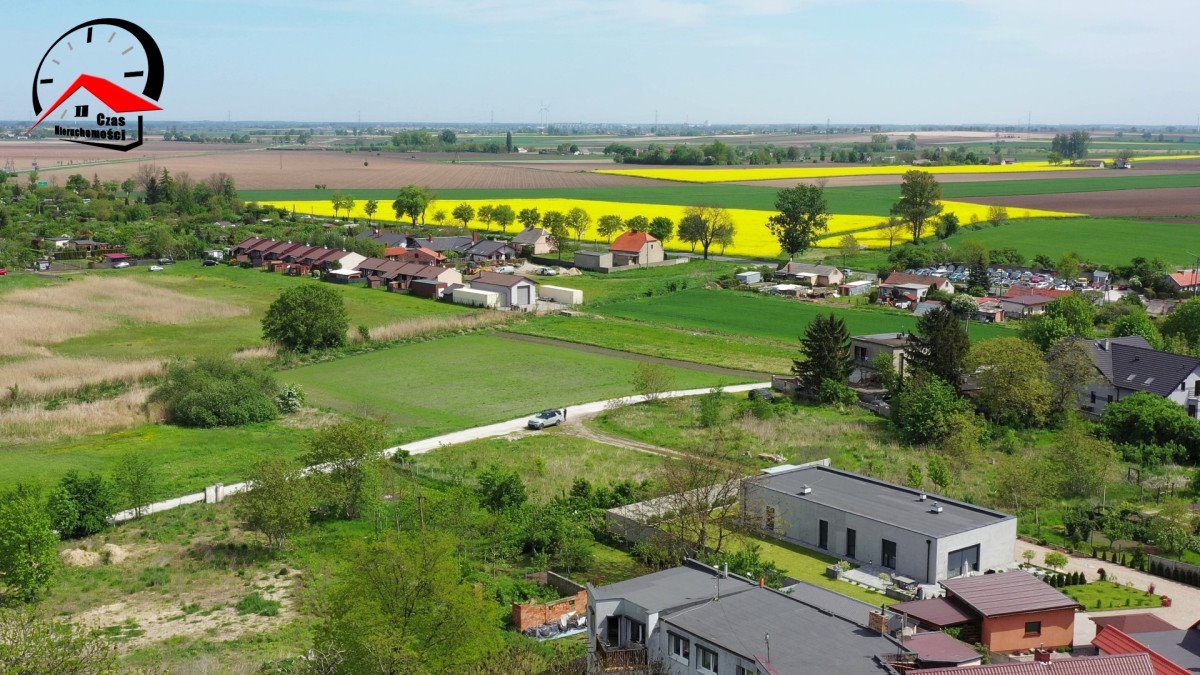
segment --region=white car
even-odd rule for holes
[[[152,272],[156,272],[163,271],[163,267],[159,265],[153,265],[149,267],[149,271]]]
[[[113,267],[117,269],[128,268],[130,265],[130,263],[125,261],[121,261],[114,264]]]
[[[557,410],[545,410],[529,418],[527,424],[527,428],[534,430],[539,430],[551,426],[561,425],[564,421],[564,412],[561,408]]]

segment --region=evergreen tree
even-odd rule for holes
[[[853,362],[848,330],[843,319],[831,313],[827,315],[819,315],[805,328],[805,333],[800,339],[803,358],[794,361],[793,372],[800,379],[800,386],[810,397],[816,392],[824,380],[831,380],[841,383],[848,377],[853,368]]]
[[[921,316],[917,325],[917,334],[911,336],[906,355],[910,364],[941,379],[957,389],[959,385],[959,377],[963,371],[963,365],[970,347],[969,338],[965,326],[948,309],[940,308]]]

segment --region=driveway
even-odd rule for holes
[[[1105,568],[1108,579],[1122,583],[1131,582],[1136,589],[1147,590],[1150,585],[1154,585],[1156,594],[1170,596],[1173,606],[1149,609],[1123,609],[1099,612],[1082,612],[1077,615],[1075,627],[1075,645],[1089,644],[1095,635],[1096,625],[1088,618],[1092,615],[1101,616],[1117,614],[1152,613],[1179,628],[1187,628],[1200,619],[1200,589],[1094,558],[1069,556],[1065,572],[1083,572],[1088,581],[1099,580],[1098,569]],[[1053,549],[1018,540],[1015,553],[1017,561],[1023,561],[1022,553],[1031,549],[1035,554],[1034,562],[1039,565],[1044,564],[1044,556]]]

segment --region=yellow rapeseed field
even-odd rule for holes
[[[565,213],[575,207],[583,208],[591,217],[592,221],[583,239],[593,241],[604,241],[595,230],[597,220],[604,215],[616,215],[625,220],[638,215],[651,219],[664,215],[677,223],[684,214],[686,206],[554,198],[524,199],[447,200],[432,202],[426,212],[426,222],[433,225],[437,211],[446,212],[446,225],[458,224],[450,215],[457,204],[468,203],[478,212],[479,206],[507,204],[516,212],[534,207],[542,214],[554,210]],[[728,209],[737,229],[733,244],[724,253],[732,255],[771,257],[779,254],[779,244],[766,226],[767,220],[775,212],[749,209]],[[887,247],[889,241],[879,232],[874,231],[886,218],[875,215],[836,214],[831,216],[828,230],[817,246],[836,247],[838,240],[847,233],[854,234],[861,244],[873,248]],[[333,217],[333,206],[328,200],[315,201],[270,201],[262,204],[310,215]],[[965,225],[974,219],[987,220],[989,206],[962,202],[942,201],[945,211],[955,213]],[[1072,217],[1080,214],[1009,207],[1008,214],[1010,219],[1041,217]],[[381,200],[375,220],[396,221],[391,204]],[[367,220],[363,210],[366,200],[358,200],[350,216],[356,219]],[[668,250],[690,250],[688,244],[672,240],[665,245]],[[482,230],[489,229],[476,219],[469,224],[470,228]],[[507,230],[509,234],[519,231],[522,225],[515,223]],[[908,241],[911,237],[907,233],[895,242]],[[490,229],[498,233],[499,229],[494,223]]]
[[[652,168],[608,169],[596,170],[601,173],[674,181],[706,183],[784,179],[810,179],[847,176],[882,175],[902,175],[906,172],[915,169],[935,174],[977,174],[1055,171],[1082,171],[1090,168],[1064,165],[1053,165],[1047,162],[1024,162],[1010,165],[961,165],[916,167],[905,165],[825,167],[817,166],[724,168]]]

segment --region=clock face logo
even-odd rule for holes
[[[33,112],[38,116],[30,131],[49,118],[54,119],[54,135],[71,142],[123,151],[140,146],[143,141],[143,117],[140,113],[161,110],[157,102],[161,96],[164,75],[162,54],[156,43],[143,28],[127,20],[108,18],[89,21],[72,28],[57,39],[44,54],[35,74],[32,89]]]

